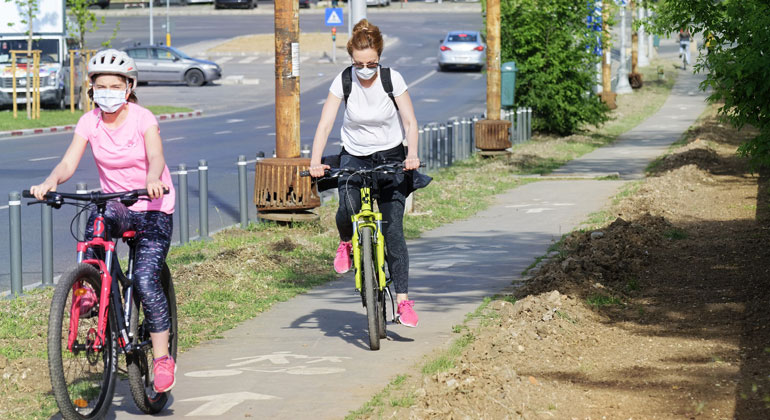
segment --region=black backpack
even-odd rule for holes
[[[391,77],[390,68],[384,67],[380,67],[380,73],[381,81],[384,89],[392,101],[397,111],[399,110],[397,103],[393,94],[393,87]],[[347,105],[347,101],[352,89],[352,72],[353,66],[349,66],[342,72],[342,81],[345,105]]]

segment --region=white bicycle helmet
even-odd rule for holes
[[[131,87],[132,92],[136,86],[138,78],[138,72],[134,60],[124,52],[114,49],[108,49],[97,52],[89,61],[87,70],[89,79],[93,81],[94,76],[101,74],[112,74],[121,75],[132,80]]]

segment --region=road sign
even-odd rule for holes
[[[325,26],[343,26],[343,8],[325,8]]]

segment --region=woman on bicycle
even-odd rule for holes
[[[418,146],[418,129],[412,103],[403,77],[394,70],[390,70],[395,105],[384,89],[380,75],[380,59],[383,49],[383,39],[378,27],[363,19],[356,24],[347,45],[347,50],[351,58],[354,71],[349,97],[345,98],[343,86],[343,72],[337,75],[330,88],[315,135],[309,172],[315,177],[321,177],[329,166],[322,164],[321,158],[342,100],[347,100],[341,132],[342,145],[340,168],[368,168],[384,163],[403,162],[406,170],[418,169],[420,162],[417,154]],[[383,229],[388,249],[387,260],[397,296],[399,322],[407,326],[417,327],[418,317],[413,308],[414,302],[408,299],[408,278],[409,262],[402,224],[406,198],[410,190],[404,174],[377,178],[378,204],[384,220]],[[334,269],[339,273],[346,273],[351,267],[351,242],[353,231],[351,216],[360,210],[360,181],[353,177],[350,181],[346,178],[340,178],[338,184],[340,202],[336,217],[340,240],[334,261]],[[408,146],[406,152],[403,145],[405,138]]]
[[[136,86],[138,73],[133,59],[124,52],[112,49],[97,52],[88,63],[88,76],[92,86],[87,95],[100,107],[85,114],[79,119],[72,141],[60,162],[43,182],[30,188],[30,192],[40,201],[48,191],[55,191],[58,185],[67,181],[75,172],[89,143],[99,174],[102,192],[115,192],[146,188],[152,201],[139,201],[129,208],[118,202],[112,201],[107,204],[106,217],[113,235],[117,236],[128,230],[136,230],[136,251],[135,284],[150,325],[154,362],[153,370],[155,392],[168,392],[175,384],[175,362],[168,352],[170,320],[168,305],[160,281],[161,272],[171,240],[175,195],[169,170],[166,164],[157,119],[150,111],[138,105],[133,91]],[[90,239],[93,235],[94,211],[87,226],[86,238]],[[98,297],[94,294],[83,298],[94,305]],[[164,196],[164,189],[170,190]]]

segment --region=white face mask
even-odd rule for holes
[[[372,78],[377,72],[377,68],[367,68],[365,67],[360,69],[356,68],[356,72],[359,78],[364,80],[368,80]]]
[[[106,89],[101,89],[97,90],[94,90],[93,97],[94,102],[96,102],[102,110],[107,113],[115,113],[126,101],[126,91],[122,91]]]

